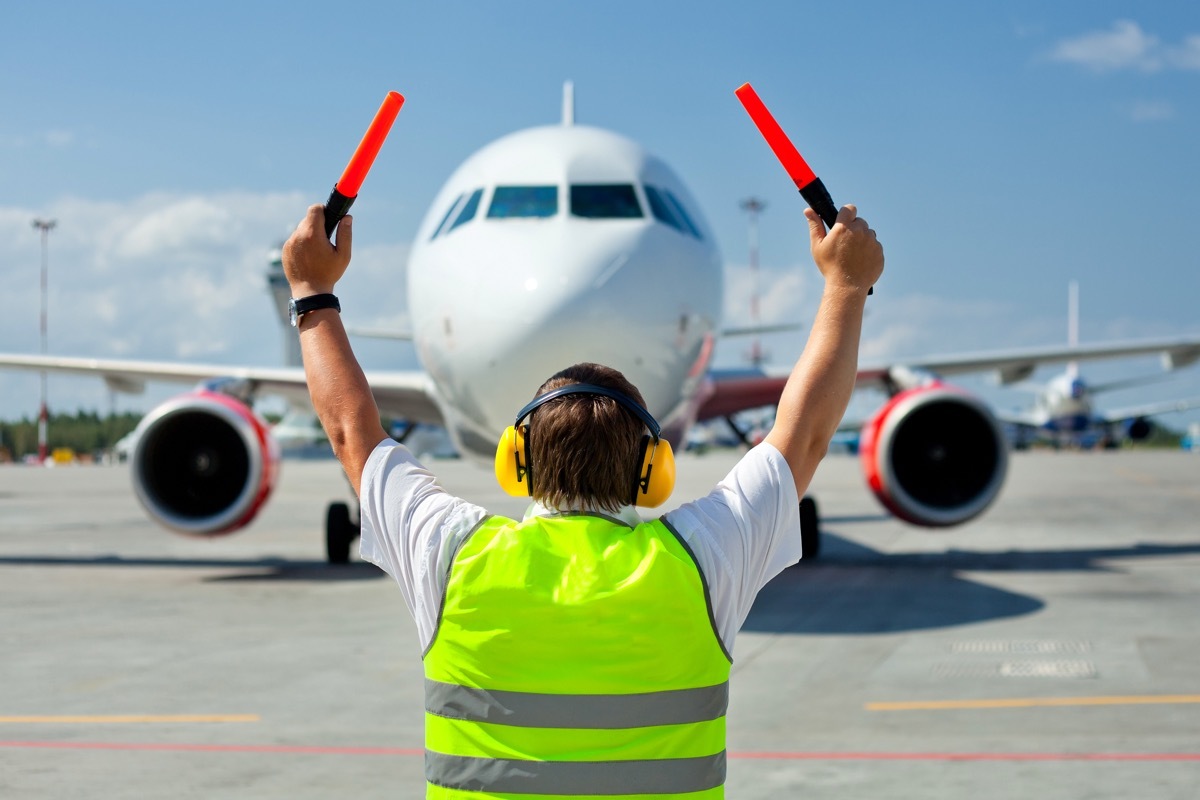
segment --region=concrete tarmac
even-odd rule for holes
[[[729,725],[729,798],[1061,798],[1200,798],[1200,456],[1181,452],[1015,453],[1003,495],[980,520],[950,531],[919,530],[887,517],[865,490],[855,458],[831,454],[813,482],[826,533],[821,559],[786,571],[764,590],[736,643]],[[133,496],[126,467],[0,468],[0,798],[422,798],[422,670],[415,631],[396,586],[372,565],[324,565],[323,524],[326,503],[350,492],[333,461],[287,462],[271,503],[250,529],[206,541],[171,535],[146,518]],[[502,513],[519,513],[521,504],[503,496],[487,471],[465,462],[432,462],[447,488]],[[675,503],[702,493],[726,472],[736,453],[681,456]]]

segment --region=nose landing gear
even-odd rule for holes
[[[819,515],[816,500],[809,496],[805,496],[799,503],[799,510],[802,546],[802,561],[813,561],[819,556],[820,547]]]
[[[327,559],[330,564],[344,564],[349,562],[351,545],[360,534],[360,524],[357,512],[352,518],[349,505],[342,502],[334,502],[329,505],[327,511],[325,536],[326,540]]]

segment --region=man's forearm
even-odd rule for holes
[[[300,321],[300,339],[306,377],[313,405],[333,448],[357,495],[364,466],[372,450],[387,435],[380,422],[379,412],[363,372],[353,353],[339,314],[331,309],[307,313]]]
[[[827,286],[805,348],[795,365],[782,393],[774,425],[766,440],[779,448],[792,466],[799,489],[806,485],[826,449],[844,414],[854,390],[864,307],[867,288]]]

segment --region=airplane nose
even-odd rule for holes
[[[455,293],[410,294],[423,360],[444,395],[468,427],[478,433],[481,442],[503,430],[548,377],[574,363],[597,362],[620,370],[643,394],[652,414],[661,417],[678,406],[688,372],[700,359],[701,345],[720,317],[722,268],[713,248],[701,246],[663,226],[652,226],[644,220],[581,221],[563,218],[539,223],[538,235],[498,224],[460,233],[458,255],[423,264],[424,270],[438,273],[438,285],[460,287]],[[472,233],[487,233],[486,239],[471,239]]]
[[[619,370],[644,393],[653,413],[666,413],[679,399],[652,396],[654,385],[665,385],[664,378],[675,378],[689,349],[709,331],[699,319],[715,320],[719,311],[719,281],[713,289],[713,275],[699,275],[695,253],[673,251],[645,234],[645,225],[630,224],[625,236],[606,231],[604,237],[588,242],[586,231],[518,264],[496,265],[495,274],[509,273],[509,279],[494,285],[491,322],[475,331],[472,349],[488,362],[475,365],[497,392],[513,391],[513,397],[498,398],[494,407],[506,409],[503,419],[493,421],[495,425],[512,425],[511,417],[552,373],[576,363],[597,362]]]

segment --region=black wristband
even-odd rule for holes
[[[290,319],[293,327],[298,326],[299,320],[303,315],[312,311],[323,309],[333,309],[341,313],[340,303],[337,297],[332,294],[327,293],[314,295],[298,299],[292,298],[289,303]]]

